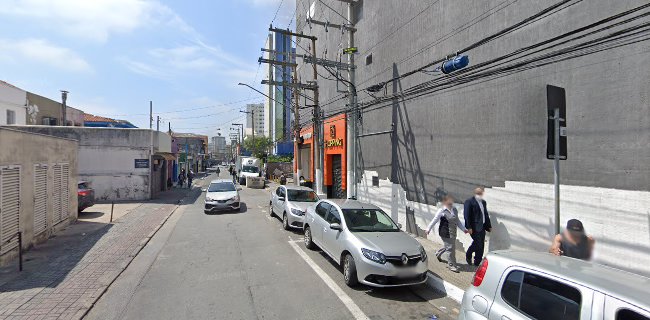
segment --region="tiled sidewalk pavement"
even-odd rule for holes
[[[24,271],[19,273],[14,266],[6,267],[14,269],[0,271],[0,319],[80,319],[110,284],[126,267],[148,240],[177,207],[176,201],[187,194],[187,190],[176,190],[170,192],[163,203],[144,203],[130,213],[111,224],[102,225],[89,232],[74,232],[75,229],[90,229],[82,223],[75,223],[56,236],[26,253],[25,258]],[[201,192],[195,188],[194,193]]]
[[[416,238],[424,247],[428,255],[428,266],[432,275],[463,291],[470,286],[477,267],[467,265],[465,258],[465,252],[456,250],[456,258],[460,271],[459,273],[452,272],[447,267],[446,261],[440,263],[435,256],[435,252],[443,245],[439,245],[429,240],[417,237],[419,238]],[[453,299],[457,300],[459,292],[449,292],[448,295]]]

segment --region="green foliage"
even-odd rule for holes
[[[273,145],[272,139],[267,137],[261,136],[255,136],[254,138],[251,136],[247,136],[244,140],[243,147],[247,150],[251,152],[254,157],[261,158],[270,150]]]
[[[284,156],[274,155],[269,155],[267,161],[269,163],[281,163],[292,162],[293,160],[293,156],[289,155]]]

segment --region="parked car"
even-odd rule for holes
[[[94,190],[90,187],[90,183],[86,181],[78,181],[78,213],[89,207],[93,206],[95,203],[95,199]]]
[[[348,286],[354,286],[359,283],[376,287],[388,287],[420,284],[426,281],[427,265],[427,254],[418,241],[401,230],[398,224],[379,208],[373,205],[353,200],[322,200],[307,209],[304,220],[304,243],[307,248],[312,249],[318,246],[336,262],[343,267],[343,274],[345,282]]]
[[[302,228],[307,207],[312,205],[320,199],[313,190],[305,187],[291,186],[284,185],[278,187],[271,195],[269,210],[270,215],[282,218],[283,224],[283,229],[288,230],[291,228]]]
[[[465,293],[462,301],[459,319],[464,320],[491,319],[553,319],[576,320],[580,319],[603,320],[650,320],[650,278],[586,261],[543,253],[502,251],[494,251],[485,258],[476,271],[472,285]]]
[[[241,205],[239,192],[242,188],[237,186],[229,179],[218,179],[212,181],[206,189],[206,193],[204,205],[204,212],[209,213],[214,211],[227,210],[241,210]]]

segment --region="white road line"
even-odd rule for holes
[[[326,284],[338,297],[351,313],[356,320],[369,320],[369,319],[350,297],[335,283],[333,279],[322,270],[294,241],[289,241],[289,243],[292,247]]]

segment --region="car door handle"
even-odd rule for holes
[[[501,320],[512,320],[510,318],[504,315],[504,316],[501,317]]]

